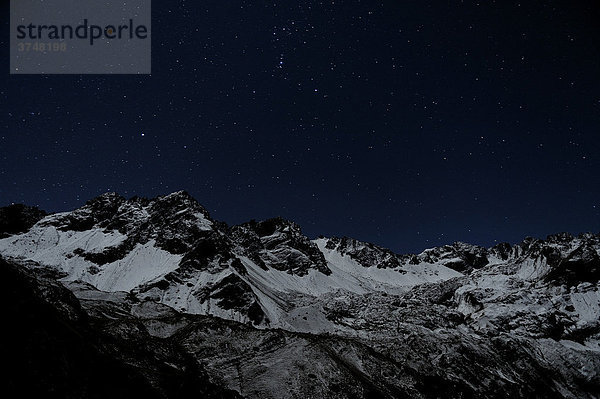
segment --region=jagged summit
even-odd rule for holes
[[[166,208],[171,208],[172,211],[179,212],[186,209],[202,212],[207,218],[211,218],[210,217],[207,210],[193,197],[185,190],[181,190],[164,196],[160,196],[155,198],[150,201],[152,202],[159,203]]]
[[[397,255],[390,250],[373,244],[364,242],[347,237],[330,237],[324,246],[328,249],[337,251],[344,255],[347,255],[364,267],[391,268],[398,268],[407,263],[410,259],[410,255]]]

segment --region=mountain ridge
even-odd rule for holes
[[[526,236],[519,242],[514,243],[502,242],[487,246],[460,241],[456,241],[451,244],[446,244],[439,246],[426,248],[420,252],[399,253],[374,243],[359,240],[345,236],[330,236],[329,239],[344,240],[351,240],[374,246],[393,253],[398,256],[405,257],[415,256],[444,247],[463,245],[470,247],[477,247],[492,251],[509,251],[516,246],[528,246],[539,241],[547,241],[558,242],[570,239],[598,236],[600,232],[596,233],[589,231],[575,234],[568,232],[561,232],[549,234],[544,238],[530,236]],[[206,218],[218,224],[227,229],[250,224],[263,223],[273,221],[283,221],[294,225],[301,231],[300,227],[294,222],[280,216],[273,216],[258,222],[254,219],[231,226],[224,222],[211,219],[210,214],[187,190],[180,190],[170,194],[151,198],[135,196],[128,199],[115,192],[106,192],[85,202],[83,206],[77,209],[89,207],[95,207],[107,199],[119,202],[129,202],[147,204],[158,199],[170,199],[183,198],[197,205]],[[12,204],[0,208],[9,212],[0,213],[0,231],[2,235],[18,227],[10,227],[7,218],[28,217],[20,213],[34,212],[36,216],[30,217],[30,221],[25,224],[30,227],[45,216],[65,214],[71,213],[71,211],[57,212],[48,212],[36,206],[30,206],[23,204]],[[321,235],[314,239],[326,237]]]

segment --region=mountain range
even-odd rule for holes
[[[504,243],[488,248],[459,242],[426,250],[418,254],[400,255],[377,245],[346,237],[307,238],[295,222],[277,218],[231,226],[212,219],[206,209],[184,191],[151,199],[104,194],[73,211],[51,214],[21,204],[0,208],[0,269],[3,275],[2,303],[7,306],[9,339],[4,358],[13,365],[8,377],[8,392],[42,394],[52,397],[94,397],[144,395],[155,397],[336,398],[600,398],[600,234],[553,234],[544,239],[527,238],[515,245]]]

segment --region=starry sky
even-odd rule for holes
[[[5,72],[0,90],[0,204],[25,203],[53,212],[73,209],[103,192],[116,191],[122,195],[151,197],[185,189],[207,208],[213,217],[231,224],[278,215],[298,222],[308,236],[346,235],[406,253],[460,240],[487,246],[501,241],[518,242],[526,236],[543,237],[554,232],[600,232],[600,24],[600,8],[595,1],[268,1],[175,1],[152,3],[152,75],[9,75],[8,2],[3,2],[0,48]]]

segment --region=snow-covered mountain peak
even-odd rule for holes
[[[382,269],[391,268],[398,268],[405,264],[407,260],[406,256],[403,257],[394,253],[388,249],[369,243],[346,237],[331,237],[325,241],[325,248],[336,251],[343,255],[347,255],[364,267],[374,267]]]

